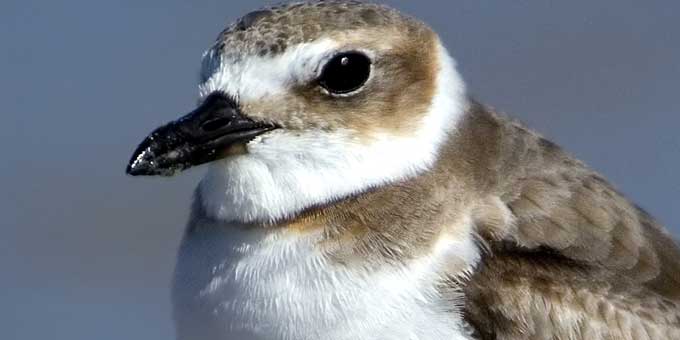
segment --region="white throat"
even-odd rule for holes
[[[374,187],[409,178],[429,169],[436,160],[438,149],[464,112],[467,104],[463,83],[455,68],[455,63],[441,44],[439,50],[439,69],[435,93],[429,109],[418,129],[408,136],[378,135],[368,145],[360,141],[349,131],[313,131],[296,133],[275,131],[260,137],[247,144],[248,154],[229,158],[213,164],[199,186],[199,193],[207,215],[225,221],[252,222],[267,222],[289,217],[307,208],[340,199]]]

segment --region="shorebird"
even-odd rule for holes
[[[425,24],[386,6],[353,1],[289,3],[249,13],[223,31],[204,56],[201,69],[200,104],[193,112],[152,132],[135,152],[126,172],[133,175],[172,175],[190,167],[210,162],[206,175],[197,188],[188,226],[179,253],[173,288],[174,311],[178,339],[518,339],[680,339],[680,251],[665,229],[649,215],[625,198],[601,176],[551,142],[517,122],[470,98],[452,59],[436,33]]]

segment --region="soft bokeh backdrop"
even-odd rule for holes
[[[187,215],[192,189],[203,171],[198,169],[173,179],[124,177],[124,167],[134,147],[152,128],[193,108],[200,55],[227,23],[263,3],[242,0],[164,1],[4,0],[0,3],[0,103],[3,111],[0,126],[0,166],[2,233],[0,240],[0,339],[169,339],[173,337],[169,297],[169,284],[177,247]],[[401,1],[387,1],[429,22],[441,34],[457,60],[473,94],[481,100],[517,117],[550,137],[606,175],[618,187],[668,225],[678,236],[680,224],[680,134],[680,91],[680,46],[678,42],[680,2],[619,0],[583,1]]]

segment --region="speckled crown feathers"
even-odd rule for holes
[[[281,53],[291,46],[316,40],[326,34],[351,29],[358,29],[378,27],[393,27],[399,29],[414,29],[425,25],[387,6],[359,1],[308,1],[282,4],[258,10],[247,14],[221,32],[212,50],[222,55],[233,57],[247,55],[257,55],[261,56],[274,55]]]

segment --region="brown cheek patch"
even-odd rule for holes
[[[343,122],[336,117],[328,116],[320,112],[318,108],[310,107],[309,103],[298,96],[293,94],[273,98],[269,98],[254,102],[241,104],[244,112],[251,118],[276,124],[286,129],[295,130],[315,129],[330,130],[343,127]]]
[[[357,132],[358,138],[370,140],[376,133],[386,133],[409,136],[427,113],[436,89],[436,79],[439,68],[437,49],[438,40],[433,32],[428,29],[423,28],[419,30],[396,30],[354,32],[332,38],[346,43],[347,49],[367,49],[375,51],[378,56],[374,62],[372,79],[360,93],[346,97],[334,97],[327,94],[314,82],[299,85],[293,88],[289,94],[248,103],[242,103],[244,111],[252,118],[274,123],[291,130],[317,129],[330,130],[344,129]]]
[[[355,32],[348,36],[335,37],[340,41],[346,41],[347,49],[362,49],[363,45],[367,49],[375,51],[378,56],[374,62],[372,78],[363,90],[355,95],[344,97],[333,97],[323,93],[313,84],[298,89],[299,97],[305,102],[309,112],[317,112],[321,119],[334,123],[330,127],[340,127],[359,132],[359,137],[369,138],[379,132],[409,135],[417,126],[428,110],[434,94],[438,69],[437,38],[430,30],[422,29],[414,32],[408,31],[413,35],[404,35],[402,31],[371,31],[367,33]]]

